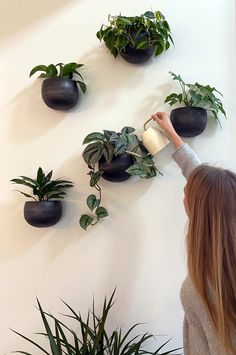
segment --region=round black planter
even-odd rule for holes
[[[24,207],[24,216],[26,221],[32,226],[42,228],[51,226],[57,223],[60,219],[62,215],[62,205],[61,201],[26,201]]]
[[[149,60],[152,56],[154,52],[154,47],[152,46],[147,47],[149,48],[143,49],[137,49],[134,45],[134,47],[127,45],[124,51],[120,53],[123,59],[124,59],[128,62],[134,64],[141,64]],[[142,31],[137,35],[135,35],[135,31],[131,29],[130,34],[135,44],[148,37],[147,32],[143,31]]]
[[[131,176],[131,175],[124,171],[127,169],[132,165],[133,165],[134,161],[133,157],[132,157],[128,155],[118,155],[112,159],[111,163],[107,163],[105,159],[106,158],[101,158],[99,162],[99,170],[104,171],[102,177],[106,180],[113,182],[120,182],[128,180]]]
[[[79,90],[76,82],[70,79],[61,78],[57,77],[55,78],[48,78],[43,81],[41,91],[43,100],[47,106],[53,109],[58,110],[66,111],[72,108],[77,104],[79,97]]]
[[[134,64],[141,64],[147,62],[152,56],[154,51],[154,47],[152,46],[142,50],[141,49],[137,49],[134,47],[129,46],[131,45],[127,45],[124,52],[119,53],[122,57],[124,59],[128,62]]]
[[[199,135],[203,132],[206,127],[207,121],[207,113],[206,109],[199,107],[184,107],[180,108],[172,109],[170,117],[173,126],[178,134],[183,137],[194,137]]]

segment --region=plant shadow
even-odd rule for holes
[[[16,142],[20,142],[33,141],[37,138],[45,134],[46,134],[58,124],[60,123],[66,114],[65,112],[53,110],[47,107],[44,103],[41,97],[41,80],[35,80],[31,86],[29,86],[19,93],[9,104],[10,115],[12,120],[9,130],[8,134],[11,141]],[[20,117],[18,116],[20,111]]]
[[[90,91],[93,99],[100,100],[103,105],[105,106],[113,104],[119,94],[120,96],[123,89],[129,87],[131,91],[135,87],[142,85],[142,81],[144,72],[149,65],[151,65],[151,61],[142,65],[136,65],[125,62],[120,56],[114,58],[107,50],[105,46],[101,44],[101,45],[86,53],[80,58],[80,62],[85,64],[85,65],[88,70],[86,77],[88,84],[91,83]],[[105,94],[105,100],[103,99]]]

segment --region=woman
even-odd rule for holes
[[[181,288],[181,299],[185,313],[184,326],[184,355],[215,355],[236,354],[236,175],[228,170],[201,164],[198,158],[188,145],[184,143],[175,131],[167,114],[163,112],[159,112],[152,116],[164,131],[174,146],[175,150],[173,157],[182,170],[183,174],[187,179],[187,183],[184,189],[184,205],[189,221],[187,237],[187,253],[188,275]]]

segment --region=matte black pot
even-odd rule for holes
[[[147,47],[149,48],[143,49],[136,49],[135,45],[134,47],[127,45],[124,51],[120,53],[123,59],[124,59],[128,62],[134,64],[141,64],[149,60],[152,56],[154,52],[154,47],[152,46]],[[147,32],[143,31],[136,35],[134,30],[131,30],[130,33],[131,37],[132,37],[135,44],[148,37]]]
[[[194,137],[199,135],[203,132],[206,127],[207,121],[207,113],[206,109],[199,107],[184,107],[180,108],[172,109],[170,117],[173,126],[178,134],[183,137]]]
[[[24,216],[26,221],[32,226],[42,228],[51,226],[57,223],[60,219],[62,215],[62,205],[61,201],[26,201],[24,207]]]
[[[128,180],[131,176],[131,175],[124,171],[127,169],[132,165],[134,164],[134,158],[128,155],[118,155],[112,159],[111,163],[107,163],[105,159],[106,158],[101,158],[99,162],[99,170],[104,171],[102,177],[106,180],[113,182],[120,182]]]
[[[77,104],[79,97],[79,91],[78,86],[76,82],[70,79],[61,78],[57,77],[55,78],[49,78],[44,80],[42,84],[41,92],[43,100],[47,106],[53,109],[58,110],[66,111],[72,108]]]

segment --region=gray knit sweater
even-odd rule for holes
[[[217,337],[204,306],[193,284],[192,284],[190,276],[187,276],[181,288],[181,299],[185,314],[184,320],[183,331],[184,355],[222,355]],[[188,178],[191,172],[201,163],[198,157],[187,144],[183,144],[180,148],[175,151],[172,157],[177,163],[181,169],[184,176]]]

